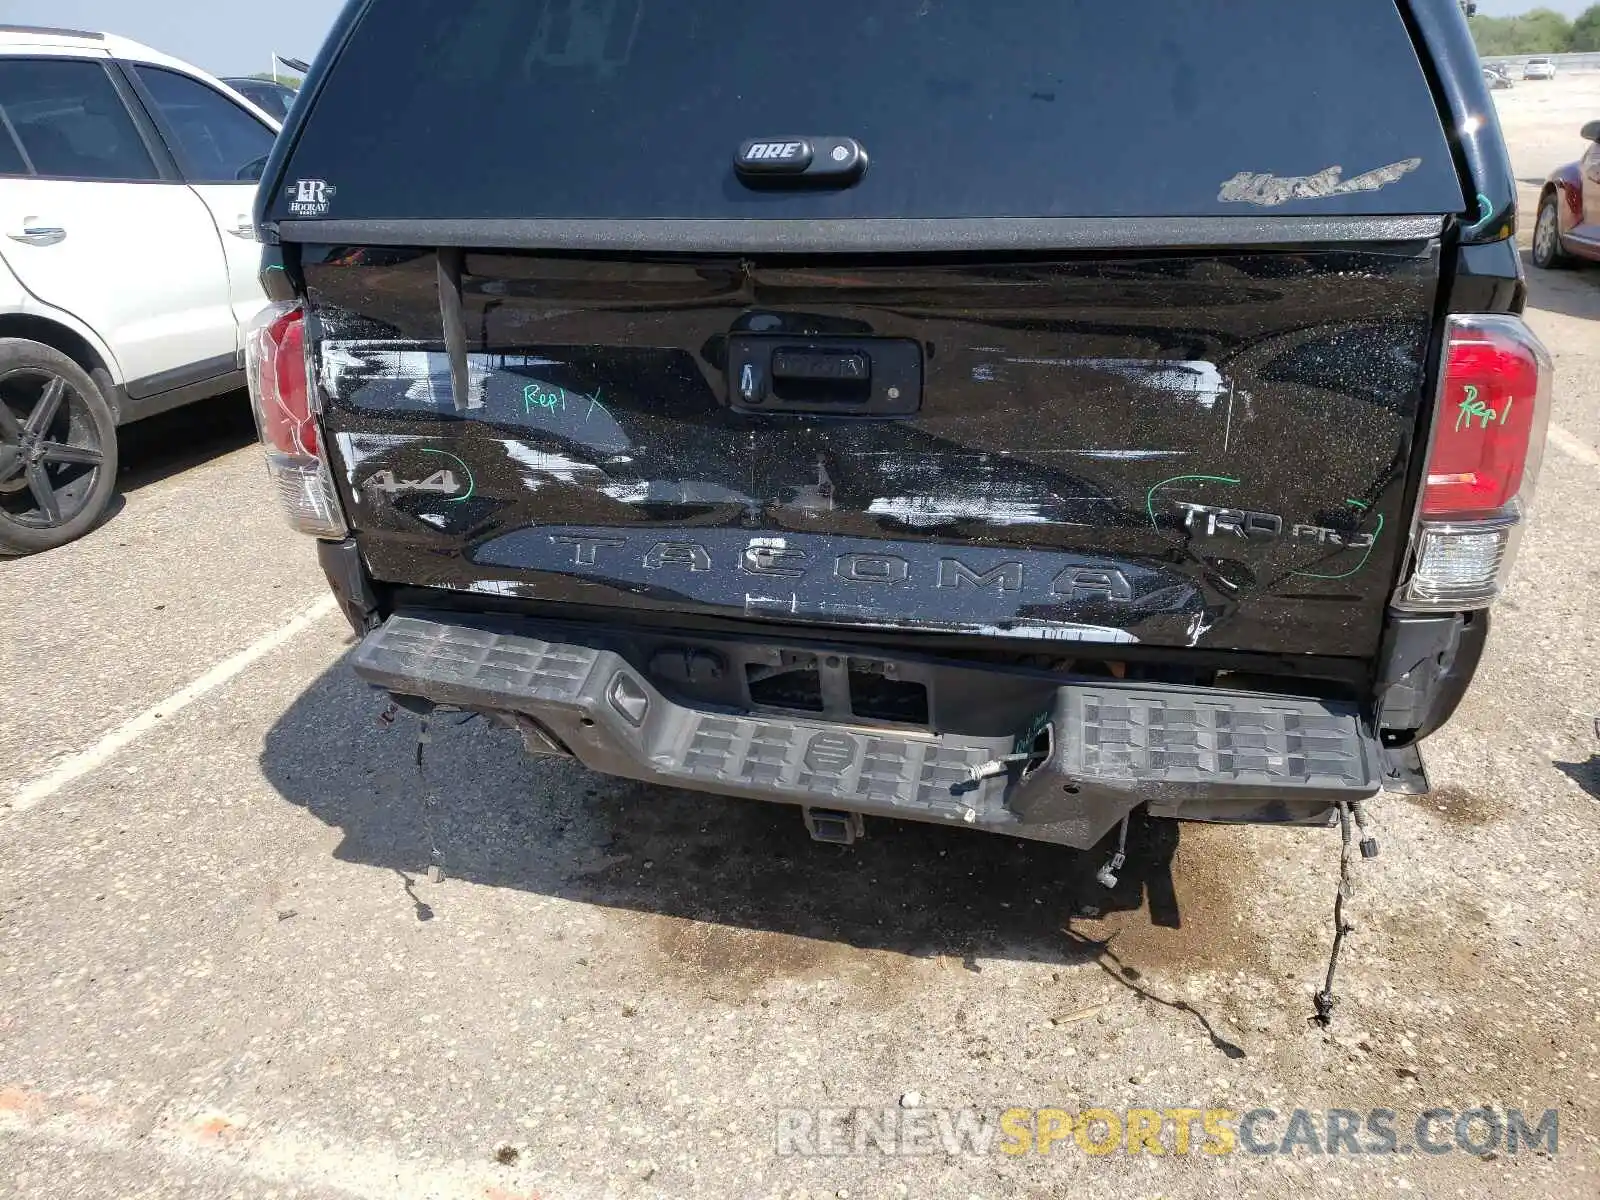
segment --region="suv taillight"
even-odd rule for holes
[[[1396,599],[1400,607],[1413,610],[1459,610],[1485,607],[1500,593],[1509,570],[1542,456],[1549,415],[1551,359],[1520,317],[1496,315],[1450,317],[1440,389],[1413,547],[1411,574]]]
[[[315,384],[306,341],[303,309],[296,303],[269,304],[252,323],[246,335],[246,364],[250,395],[271,478],[291,526],[307,534],[340,539],[348,533],[329,466],[322,451],[314,404]]]

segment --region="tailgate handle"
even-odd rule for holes
[[[737,411],[753,413],[808,413],[842,417],[907,417],[915,414],[921,406],[923,380],[922,345],[913,339],[885,337],[804,336],[741,332],[730,335],[727,344],[727,394],[730,405]]]
[[[817,380],[831,380],[845,383],[856,382],[865,384],[871,379],[871,360],[866,354],[854,351],[801,350],[781,349],[774,352],[771,362],[771,374],[774,379]]]

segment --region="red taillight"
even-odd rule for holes
[[[1518,320],[1513,327],[1500,321],[1455,318],[1447,344],[1436,426],[1420,508],[1424,518],[1444,516],[1471,517],[1500,512],[1521,492],[1530,461],[1537,462],[1537,440],[1542,443],[1544,426],[1540,387],[1545,368],[1538,345]]]
[[[246,334],[246,366],[252,404],[265,451],[268,471],[290,524],[300,531],[327,538],[344,537],[348,530],[329,466],[321,451],[316,416],[311,361],[307,351],[303,310],[294,303],[268,305],[257,317]]]
[[[1411,548],[1408,575],[1396,596],[1397,606],[1413,611],[1464,611],[1488,606],[1504,587],[1540,463],[1548,421],[1552,370],[1549,355],[1519,316],[1498,314],[1450,316],[1433,435]]]
[[[284,453],[316,456],[319,452],[316,423],[311,409],[303,310],[295,305],[270,313],[251,331],[248,357],[251,389],[263,443]]]

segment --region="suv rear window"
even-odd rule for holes
[[[317,94],[268,213],[275,220],[301,215],[349,219],[1112,216],[1447,213],[1463,209],[1463,195],[1425,78],[1394,0],[1287,3],[1277,0],[834,0],[814,5],[754,0],[373,0]],[[732,171],[733,156],[747,138],[856,137],[870,157],[865,178],[845,190],[749,190]],[[327,198],[292,213],[292,194]]]

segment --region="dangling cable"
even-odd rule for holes
[[[425,716],[420,718],[415,758],[421,792],[419,803],[419,810],[429,842],[430,860],[427,873],[430,882],[438,883],[443,881],[443,868],[432,816],[432,795],[427,783],[424,767],[424,747],[432,742],[429,718]]]
[[[1120,871],[1126,862],[1126,842],[1131,815],[1124,815],[1120,825],[1117,849],[1108,862],[1102,866],[1096,877],[1098,882],[1109,891],[1117,886]]]
[[[1027,762],[1032,759],[1042,757],[1042,753],[1037,751],[1028,751],[999,757],[973,766],[968,769],[969,782],[977,782],[1004,774],[1012,764]]]
[[[1338,1002],[1334,990],[1336,972],[1340,953],[1345,936],[1354,930],[1354,926],[1347,922],[1344,915],[1344,901],[1352,894],[1353,886],[1351,871],[1353,856],[1350,803],[1341,801],[1338,806],[1342,842],[1340,858],[1340,878],[1334,906],[1334,920],[1335,934],[1329,960],[1324,989],[1314,996],[1315,1015],[1313,1020],[1324,1029],[1331,1025],[1333,1011]]]

